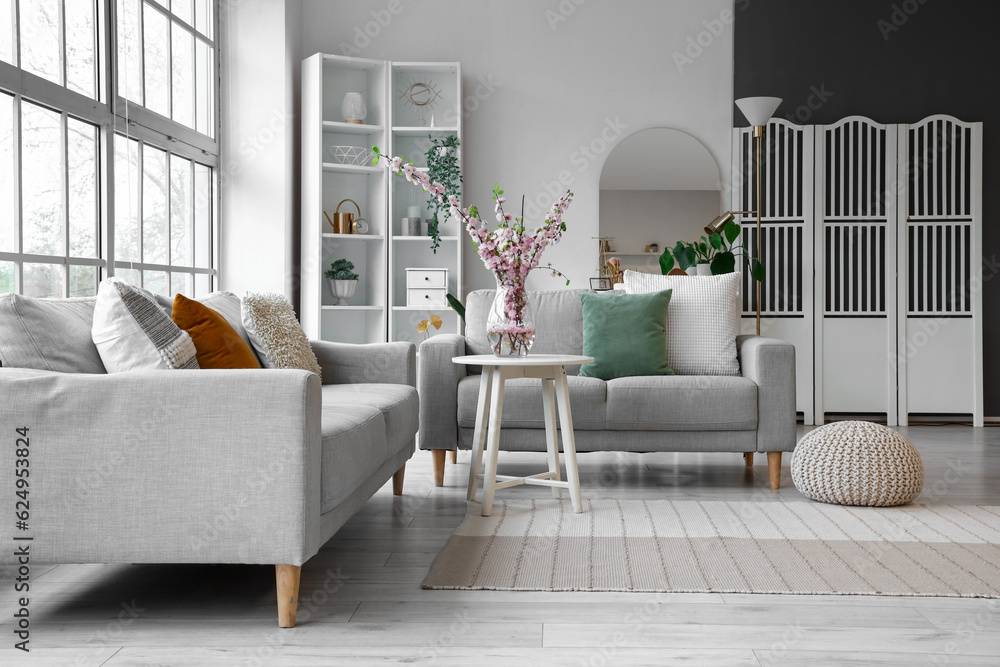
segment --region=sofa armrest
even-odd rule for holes
[[[166,370],[95,375],[2,368],[0,378],[0,495],[14,499],[17,468],[28,469],[29,533],[37,562],[70,563],[248,563],[301,565],[320,547],[321,387],[315,374],[298,370]],[[16,463],[15,428],[28,428],[28,464]],[[13,519],[0,530],[9,545],[15,532]],[[5,550],[0,561],[11,562],[13,550]]]
[[[418,371],[418,392],[420,396],[419,445],[423,450],[438,449],[456,450],[458,443],[457,407],[459,381],[467,375],[466,366],[453,363],[451,358],[466,354],[466,341],[463,335],[451,334],[440,334],[429,338],[420,345],[420,361]]]
[[[416,349],[414,343],[402,342],[371,344],[349,344],[312,340],[310,343],[323,371],[323,384],[354,384],[367,383],[404,384],[416,387]]]
[[[796,424],[796,379],[795,348],[791,343],[776,339],[749,335],[737,337],[737,349],[742,375],[754,381],[758,388],[758,413],[757,452],[792,451],[795,446]]]

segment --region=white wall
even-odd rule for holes
[[[277,291],[293,297],[297,289],[299,183],[298,71],[301,58],[302,1],[241,0],[222,3],[221,39],[230,56],[222,60],[223,86],[221,91],[222,137],[220,253],[221,288],[241,295],[247,291]]]
[[[721,166],[723,175],[730,171],[733,75],[732,0],[303,0],[300,59],[319,51],[380,59],[419,61],[461,61],[465,87],[465,200],[490,210],[491,186],[499,181],[512,201],[523,193],[543,211],[567,183],[577,196],[565,217],[569,232],[544,258],[571,276],[573,287],[585,287],[596,269],[600,173],[606,155],[623,137],[648,127],[676,127],[703,141]],[[251,64],[241,65],[258,94],[244,96],[245,104],[255,103],[239,126],[248,128],[265,121],[278,91],[270,80],[282,65],[256,53]],[[241,192],[250,189],[249,201],[239,202],[248,216],[257,205],[265,207],[273,224],[277,224],[275,196],[293,191],[259,181],[256,170],[240,183]],[[254,264],[278,260],[287,236],[260,223],[265,236],[247,244]],[[496,284],[466,243],[466,288],[471,290]],[[539,271],[531,280],[531,287],[557,289],[562,283]],[[246,279],[242,264],[232,279],[234,285]],[[275,282],[277,269],[268,266],[265,283]],[[244,48],[262,36],[256,33],[245,37]],[[269,4],[258,0],[243,0],[243,5]],[[529,218],[540,223],[540,213]]]

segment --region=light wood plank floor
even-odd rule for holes
[[[432,486],[430,454],[419,451],[408,465],[404,498],[394,498],[388,484],[303,569],[298,628],[277,629],[272,566],[33,565],[31,654],[14,651],[10,620],[15,596],[10,566],[0,571],[0,665],[281,665],[296,666],[388,664],[449,665],[695,665],[699,666],[1000,665],[1000,600],[834,596],[424,591],[419,587],[429,565],[464,514],[469,453],[460,452],[458,465],[448,464],[444,489]],[[765,456],[749,471],[737,454],[581,454],[581,478],[586,498],[751,499],[782,502],[803,499],[792,486],[786,457],[780,492],[769,489]],[[1000,504],[1000,429],[945,426],[903,429],[921,451],[927,471],[922,503]],[[545,465],[544,454],[501,454],[501,473],[535,473]],[[547,488],[521,487],[498,492],[498,498],[550,497]]]

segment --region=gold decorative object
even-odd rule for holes
[[[400,98],[419,111],[421,126],[424,122],[424,109],[427,108],[433,109],[436,105],[441,96],[436,84],[432,81],[427,79],[413,81],[401,90]]]
[[[430,319],[420,321],[417,328],[419,333],[423,333],[425,341],[429,336],[429,330],[432,325],[437,331],[441,329],[443,322],[441,318],[437,315],[432,315]]]
[[[361,218],[360,207],[353,199],[346,198],[339,202],[331,223],[332,224],[334,233],[343,234],[350,234],[354,233],[354,214],[350,213],[340,213],[340,207],[346,202],[350,202],[355,205],[358,211],[358,217]]]
[[[609,254],[613,252],[611,246],[611,242],[615,238],[609,236],[591,237],[599,242],[599,258],[598,262],[599,266],[598,277],[609,277],[609,274],[607,262],[609,258]]]
[[[607,259],[605,265],[607,268],[608,275],[610,276],[612,286],[615,284],[624,282],[621,269],[621,260],[617,257],[612,257]]]
[[[363,235],[369,233],[369,224],[367,220],[360,217],[353,222],[352,232],[355,234]]]

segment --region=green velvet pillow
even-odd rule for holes
[[[581,293],[583,317],[583,354],[594,358],[596,362],[581,366],[580,375],[608,380],[628,376],[673,375],[673,371],[669,366],[665,332],[667,311],[672,291],[667,290],[648,294],[610,295],[591,293]]]

